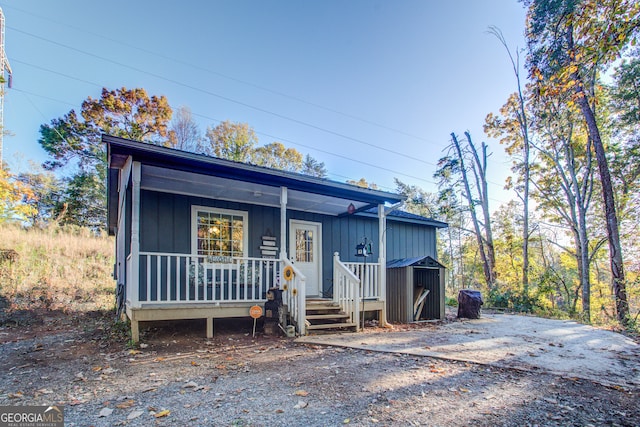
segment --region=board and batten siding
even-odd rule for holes
[[[185,254],[191,253],[191,207],[194,205],[241,211],[246,211],[248,215],[248,241],[247,256],[252,257],[261,257],[260,248],[262,236],[268,233],[276,237],[278,249],[282,250],[282,244],[289,251],[288,241],[282,241],[280,234],[280,212],[278,208],[153,191],[141,190],[140,222],[140,251]],[[288,210],[287,215],[287,226],[290,219],[322,223],[322,271],[323,277],[322,290],[326,293],[332,293],[332,273],[333,253],[338,252],[343,261],[363,261],[355,256],[356,246],[366,237],[372,244],[372,256],[367,259],[371,262],[377,262],[379,256],[378,239],[378,218],[355,216],[338,217]],[[387,260],[428,255],[436,258],[436,241],[435,228],[425,225],[392,221],[393,217],[387,217]]]
[[[247,212],[248,220],[248,247],[246,252],[248,257],[261,257],[260,247],[262,235],[269,233],[277,238],[278,249],[280,246],[280,230],[279,209],[268,207],[196,197],[151,191],[141,191],[141,237],[140,246],[142,252],[155,252],[178,253],[186,254],[191,253],[191,206],[199,206],[241,211]]]

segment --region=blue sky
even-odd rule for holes
[[[331,179],[342,181],[363,177],[386,190],[394,190],[393,177],[435,192],[433,174],[453,131],[460,135],[468,129],[477,144],[484,140],[490,145],[490,189],[493,207],[515,196],[501,190],[510,165],[497,141],[486,138],[481,129],[486,115],[499,109],[516,86],[507,54],[496,38],[485,33],[491,24],[501,28],[510,46],[523,48],[525,9],[516,0],[388,1],[187,1],[179,2],[148,1],[0,0],[6,19],[6,52],[13,70],[13,86],[5,95],[4,127],[14,135],[4,138],[4,157],[14,170],[27,168],[29,159],[39,163],[48,159],[38,143],[40,125],[79,107],[88,96],[98,97],[103,86],[109,89],[143,87],[151,94],[167,96],[172,107],[189,106],[203,131],[225,119],[251,124],[263,145],[277,140],[325,163]]]

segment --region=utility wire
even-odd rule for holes
[[[232,81],[285,98],[336,114],[384,129],[425,142],[437,145],[439,144],[417,135],[395,128],[364,118],[328,107],[279,91],[274,90],[266,87],[231,76],[185,61],[154,51],[147,49],[128,43],[94,32],[45,17],[11,6],[9,8],[23,13],[52,23],[70,28],[76,31],[83,32],[123,46],[183,65]]]
[[[432,166],[438,166],[434,163],[419,159],[414,156],[406,154],[356,138],[316,125],[259,107],[204,89],[188,84],[120,62],[107,58],[70,46],[24,31],[11,27],[7,26],[7,28],[20,33],[76,52],[135,71],[139,73],[145,74],[164,81],[215,97],[219,99],[270,115],[335,136],[345,139],[373,148]]]

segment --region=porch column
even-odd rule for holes
[[[132,259],[131,266],[131,299],[132,307],[140,307],[139,294],[139,288],[140,276],[139,272],[140,232],[140,193],[141,171],[141,163],[134,161],[132,167],[132,219],[131,228],[131,255]]]
[[[280,245],[280,259],[287,259],[287,236],[286,219],[288,196],[287,187],[281,187],[280,206]]]
[[[127,285],[126,276],[126,261],[125,232],[126,212],[126,193],[131,175],[132,167],[132,157],[128,156],[124,166],[119,172],[118,195],[118,199],[116,237],[116,280],[118,285],[124,284]],[[126,299],[132,298],[128,293]]]
[[[380,324],[384,327],[387,323],[386,313],[387,309],[386,294],[386,251],[387,247],[386,242],[386,216],[384,204],[379,204],[378,207],[379,229],[379,268],[380,298],[383,302],[383,307],[381,314]]]

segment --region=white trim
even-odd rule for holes
[[[387,212],[383,204],[379,204],[378,207],[379,231],[379,275],[378,275],[380,298],[384,303],[381,313],[381,319],[379,319],[382,326],[385,326],[387,317],[386,308],[386,266],[387,244],[386,236]]]
[[[286,221],[287,211],[288,195],[288,191],[287,187],[281,187],[280,204],[280,230],[281,238],[280,259],[287,259],[287,246],[285,242],[288,242],[287,237],[287,226]]]
[[[130,287],[131,293],[130,297],[132,302],[132,307],[140,307],[139,294],[139,281],[140,283],[139,266],[140,238],[140,200],[141,162],[134,161],[132,164],[132,212],[131,235],[131,248],[130,253],[132,258],[131,273],[131,282]]]
[[[323,290],[323,264],[322,253],[323,249],[322,242],[322,223],[295,219],[289,219],[289,248],[290,252],[289,255],[295,266],[295,233],[290,232],[294,224],[305,225],[316,227],[318,231],[317,242],[317,253],[314,254],[317,261],[318,271],[317,284],[318,290],[317,288],[318,295],[321,295]],[[307,282],[309,281],[308,275],[306,278]]]
[[[197,216],[198,212],[203,212],[239,216],[243,217],[243,226],[242,257],[245,258],[248,256],[248,211],[243,211],[226,209],[207,206],[193,205],[191,207],[191,252],[194,256],[198,254],[197,243]]]

